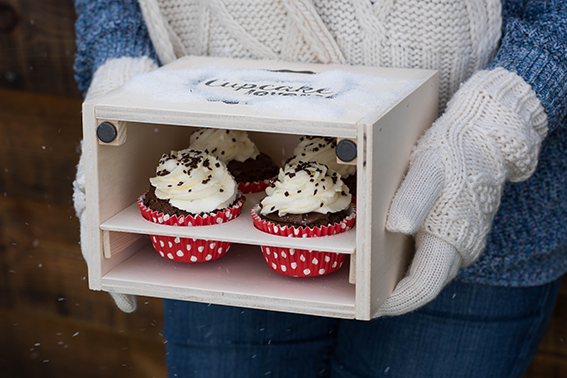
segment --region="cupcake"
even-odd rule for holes
[[[257,146],[250,140],[246,131],[214,129],[208,129],[204,128],[196,131],[191,135],[190,142],[190,147],[204,151],[216,157],[226,164],[228,169],[237,181],[239,191],[243,193],[253,193],[263,191],[269,184],[272,179],[277,175],[279,168],[267,154],[259,152]]]
[[[238,191],[236,182],[223,163],[215,157],[194,149],[186,149],[162,155],[156,170],[156,177],[150,178],[150,190],[138,199],[138,205],[144,218],[155,223],[176,226],[196,226],[215,225],[235,219],[241,212],[245,199]],[[225,242],[155,235],[150,235],[154,248],[163,257],[178,262],[199,262],[212,260],[224,256],[230,247],[231,242]]]
[[[355,211],[348,188],[342,181],[338,173],[321,164],[313,162],[301,162],[297,164],[287,164],[279,173],[278,177],[266,190],[266,197],[252,209],[251,214],[256,228],[267,233],[290,237],[313,237],[330,236],[350,230],[355,224]],[[298,277],[307,277],[324,275],[339,270],[347,255],[331,252],[263,246],[262,251],[269,267],[276,272],[286,275]]]
[[[335,150],[337,145],[336,138],[313,136],[305,136],[300,138],[300,141],[294,150],[294,156],[287,161],[288,164],[296,164],[302,161],[313,161],[325,165],[339,174],[342,180],[348,187],[352,196],[356,196],[356,165],[342,164],[338,163]]]

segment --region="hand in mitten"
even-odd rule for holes
[[[376,316],[403,314],[421,307],[436,297],[447,283],[455,277],[459,269],[473,263],[484,249],[493,218],[499,206],[504,182],[526,180],[535,170],[542,141],[547,132],[547,116],[534,91],[519,76],[499,67],[491,71],[480,71],[462,86],[449,103],[446,111],[419,140],[410,157],[410,168],[391,204],[386,226],[389,231],[416,236],[416,252],[408,272],[377,312]]]
[[[94,75],[86,97],[87,101],[119,87],[131,77],[136,74],[152,71],[158,67],[154,61],[146,57],[136,58],[125,57],[109,60],[105,63],[96,71]],[[74,189],[73,196],[74,204],[77,216],[80,221],[81,248],[84,259],[88,264],[88,258],[86,252],[86,237],[87,233],[86,228],[87,223],[86,216],[86,195],[85,180],[84,157],[82,152],[77,169],[77,175],[73,185]],[[136,296],[117,293],[110,293],[119,308],[127,314],[136,310]]]

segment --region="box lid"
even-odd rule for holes
[[[150,73],[136,75],[122,87],[101,98],[94,99],[96,119],[104,119],[182,125],[205,127],[209,126],[250,130],[348,137],[355,136],[357,124],[372,124],[407,95],[428,80],[436,71],[424,70],[296,63],[273,61],[187,56]]]

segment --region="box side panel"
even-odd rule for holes
[[[96,136],[94,131],[96,126],[95,110],[93,105],[88,103],[84,103],[82,111],[83,115],[83,154],[85,174],[86,197],[86,227],[82,225],[85,229],[84,235],[82,235],[81,248],[86,251],[86,256],[88,268],[88,273],[89,287],[94,290],[100,290],[101,284],[101,259],[97,251],[102,251],[102,241],[100,231],[98,227],[99,223],[98,202],[98,191],[97,184],[98,180],[97,159],[97,143]]]
[[[356,200],[357,210],[356,231],[357,231],[354,274],[355,278],[356,292],[355,296],[356,300],[356,318],[364,320],[369,319],[370,309],[370,288],[371,284],[372,270],[370,270],[372,241],[371,235],[372,231],[372,202],[374,198],[372,194],[372,170],[373,166],[369,160],[370,157],[368,149],[372,144],[368,142],[372,135],[372,127],[365,125],[359,125],[358,129],[357,148],[357,196]]]
[[[406,171],[410,152],[420,135],[430,126],[437,116],[437,95],[438,91],[437,76],[434,75],[372,126],[367,126],[365,131],[366,143],[366,158],[362,164],[364,174],[361,180],[364,191],[362,200],[365,204],[365,211],[369,212],[365,218],[368,222],[363,230],[359,230],[359,236],[363,239],[361,252],[357,248],[357,287],[359,284],[359,277],[363,277],[361,286],[357,288],[357,319],[369,319],[390,294],[405,272],[413,251],[413,238],[404,235],[390,233],[385,230],[385,223],[390,203]]]

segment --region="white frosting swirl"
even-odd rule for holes
[[[237,184],[222,161],[201,151],[190,148],[162,155],[156,170],[157,177],[150,178],[151,184],[156,188],[155,193],[157,198],[170,201],[170,205],[194,214],[211,211],[228,207],[235,200],[237,193]]]
[[[250,158],[254,159],[259,155],[259,151],[255,144],[250,140],[246,131],[202,128],[192,133],[190,139],[190,148],[201,150],[209,154],[217,157],[222,161],[227,163],[233,160],[243,162]]]
[[[277,179],[266,191],[267,196],[261,201],[262,207],[261,214],[268,214],[278,210],[278,216],[289,214],[305,214],[310,212],[327,213],[334,213],[349,208],[351,201],[351,195],[348,188],[342,181],[339,175],[334,171],[329,169],[324,165],[313,162],[302,162],[295,165],[288,164],[280,171]]]
[[[294,157],[287,162],[290,164],[296,164],[301,161],[312,161],[326,165],[331,169],[340,174],[342,178],[346,178],[356,173],[356,165],[342,164],[338,163],[335,150],[337,145],[336,138],[312,136],[305,136],[300,139],[300,141],[294,150]]]

